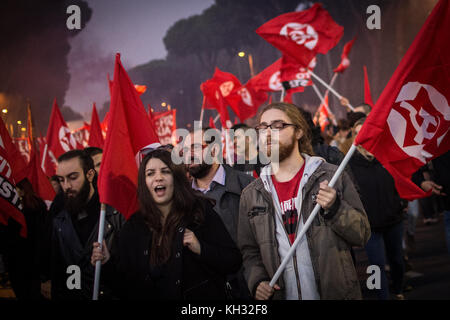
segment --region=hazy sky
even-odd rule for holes
[[[178,20],[195,14],[199,14],[215,2],[212,0],[87,0],[92,10],[91,19],[83,30],[71,40],[71,50],[68,57],[69,70],[71,78],[64,104],[87,116],[89,121],[93,102],[97,102],[97,108],[100,109],[105,101],[109,100],[109,93],[106,78],[108,72],[113,75],[115,53],[120,52],[123,65],[127,70],[137,65],[142,64],[154,59],[160,59],[166,57],[166,51],[162,40],[167,30]]]

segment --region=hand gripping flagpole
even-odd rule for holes
[[[313,72],[310,69],[310,74],[324,86],[337,97],[340,99],[344,98],[338,93],[329,85]],[[349,102],[347,106],[353,111],[354,111],[354,108]]]
[[[287,254],[281,263],[269,284],[272,288],[277,281],[284,270],[288,262],[292,257],[300,241],[305,234],[321,207],[318,203],[316,205],[308,218],[301,231],[297,236],[296,239],[290,248]],[[337,169],[328,185],[328,186],[333,187],[345,168],[348,162],[356,149],[356,147],[353,143],[348,152]]]
[[[98,242],[100,245],[100,249],[102,249],[104,233],[105,217],[106,206],[102,202],[99,221]],[[100,281],[101,266],[101,262],[102,261],[98,260],[96,261],[95,270],[94,286],[93,295],[93,300],[98,300],[99,287]]]

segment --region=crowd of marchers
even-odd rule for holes
[[[447,244],[450,251],[450,157],[448,151],[414,174],[413,181],[425,191],[433,190],[433,197],[409,202],[400,198],[391,175],[371,153],[359,146],[346,168],[332,188],[328,184],[371,110],[367,104],[359,106],[336,125],[330,124],[323,131],[315,126],[309,113],[290,103],[271,103],[261,110],[254,129],[242,123],[234,126],[234,158],[232,163],[221,163],[221,148],[207,148],[219,142],[202,135],[207,128],[196,129],[184,139],[183,156],[189,164],[175,164],[172,157],[175,148],[171,145],[154,146],[141,150],[136,189],[139,208],[127,221],[114,207],[106,206],[103,243],[98,243],[100,203],[97,182],[103,151],[96,147],[70,151],[59,157],[56,173],[51,180],[57,194],[48,210],[26,179],[17,184],[24,208],[28,232],[26,239],[19,236],[20,226],[12,220],[7,226],[0,225],[0,252],[3,266],[2,285],[6,285],[6,273],[17,299],[89,300],[93,297],[95,266],[101,260],[99,299],[202,300],[257,300],[280,299],[292,300],[347,299],[362,299],[361,283],[356,272],[353,247],[364,248],[370,264],[379,266],[381,271],[381,288],[376,290],[379,299],[404,299],[405,270],[408,266],[408,253],[414,249],[414,234],[419,212],[423,214],[426,223],[434,223],[439,212],[444,211]],[[275,284],[269,284],[317,203],[321,207]],[[68,286],[68,266],[79,266],[79,287]],[[264,166],[257,156],[262,150],[270,157],[273,152],[278,156]],[[215,160],[208,164],[203,158],[206,147]],[[244,133],[250,129],[257,130],[256,140]]]

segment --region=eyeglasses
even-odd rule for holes
[[[286,123],[280,120],[276,120],[278,121],[273,121],[270,125],[266,123],[262,123],[256,126],[255,129],[259,132],[263,132],[267,130],[269,128],[271,128],[272,131],[278,131],[283,129],[289,126],[293,126],[297,128],[298,126],[294,124]]]

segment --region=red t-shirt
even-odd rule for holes
[[[305,165],[303,164],[299,171],[297,173],[290,181],[284,182],[278,182],[273,174],[271,177],[280,202],[280,206],[282,211],[282,217],[283,223],[289,238],[291,245],[295,240],[296,236],[296,232],[298,221],[298,215],[295,200],[297,196],[298,190],[300,183],[301,179],[303,175]]]

